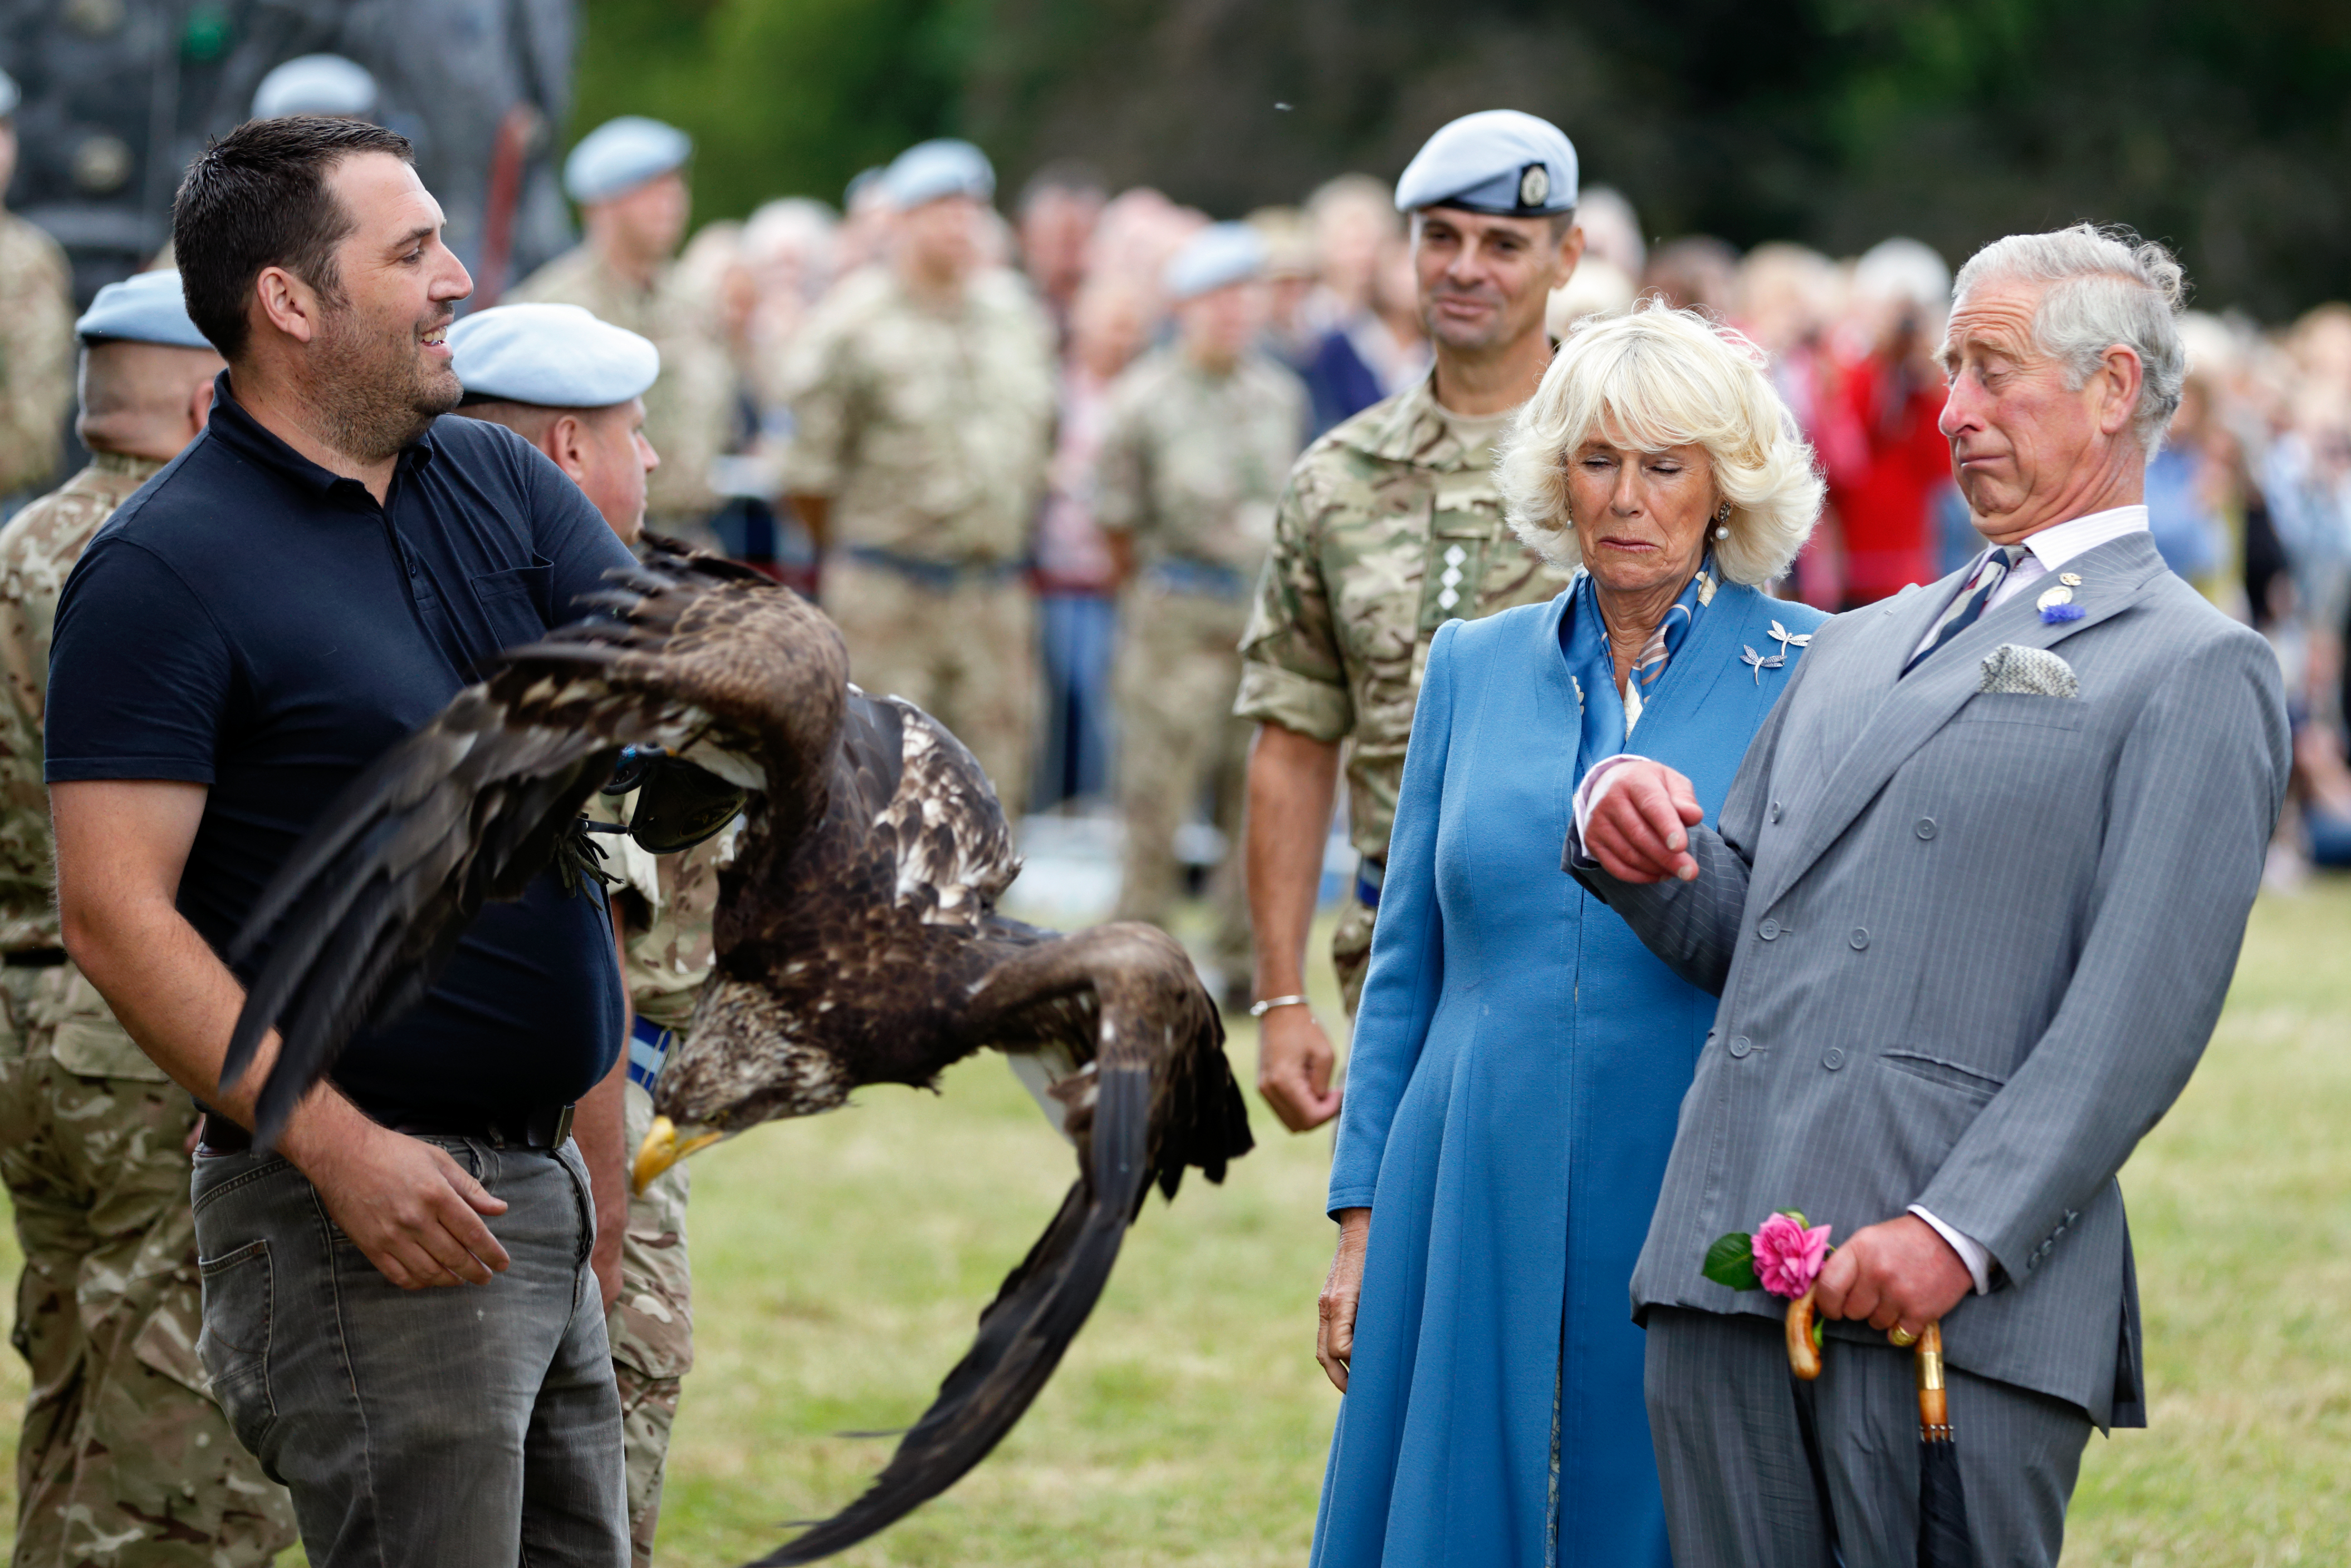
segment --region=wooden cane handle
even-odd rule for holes
[[[1816,1310],[1813,1290],[1808,1289],[1803,1295],[1790,1302],[1785,1318],[1786,1347],[1792,1373],[1799,1380],[1811,1381],[1820,1377],[1823,1365],[1820,1346],[1816,1343],[1814,1333]]]
[[[1922,1333],[1915,1352],[1922,1440],[1948,1441],[1950,1435],[1943,1353],[1938,1323],[1929,1322]]]

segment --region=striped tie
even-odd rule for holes
[[[2025,554],[2027,546],[1999,547],[1991,551],[1980,571],[1975,591],[1952,607],[1941,623],[1933,641],[1908,662],[1901,674],[1906,675],[1978,621],[2001,582]]]

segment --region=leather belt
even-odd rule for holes
[[[63,966],[68,961],[68,956],[63,948],[42,947],[17,950],[0,955],[0,966],[10,967],[47,968]]]
[[[547,1151],[558,1149],[569,1138],[576,1108],[574,1103],[528,1109],[507,1114],[402,1120],[389,1124],[394,1131],[416,1137],[455,1137],[486,1143],[494,1147]],[[246,1153],[253,1147],[248,1129],[214,1113],[207,1112],[200,1148],[212,1155]]]
[[[853,545],[843,548],[843,555],[858,563],[888,571],[937,592],[949,592],[964,581],[998,582],[1020,576],[1026,570],[1025,562],[980,559],[948,560],[910,556],[880,547]]]
[[[1165,592],[1233,602],[1247,600],[1252,591],[1252,581],[1238,570],[1224,564],[1183,558],[1170,558],[1155,562],[1145,569],[1145,580]]]

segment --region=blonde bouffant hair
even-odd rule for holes
[[[1596,434],[1648,451],[1694,444],[1707,451],[1715,489],[1731,507],[1728,538],[1708,538],[1722,576],[1752,586],[1782,574],[1802,547],[1817,521],[1824,489],[1810,446],[1769,378],[1765,355],[1745,337],[1697,313],[1651,299],[1623,314],[1584,319],[1563,340],[1533,396],[1520,410],[1497,463],[1497,478],[1513,529],[1523,542],[1562,570],[1581,565],[1580,547],[1569,513],[1568,465],[1574,453]]]

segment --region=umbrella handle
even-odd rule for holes
[[[1807,1289],[1802,1296],[1790,1301],[1785,1315],[1785,1343],[1792,1374],[1797,1379],[1809,1382],[1820,1377],[1823,1365],[1821,1350],[1816,1334],[1816,1307],[1813,1290]]]
[[[1915,1349],[1921,1441],[1949,1442],[1953,1435],[1949,1424],[1943,1351],[1938,1322],[1927,1324]]]

